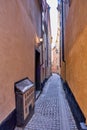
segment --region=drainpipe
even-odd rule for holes
[[[63,4],[63,0],[61,0],[62,6],[62,59],[65,63],[64,56],[64,17],[63,19],[64,15],[63,13],[64,9]]]
[[[64,54],[64,4],[65,4],[63,0],[61,0],[62,8],[62,61],[64,62],[65,66],[65,81],[66,79],[66,64]]]

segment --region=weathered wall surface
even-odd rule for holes
[[[82,110],[85,115],[86,119],[87,119],[87,86],[87,1],[85,0],[73,0],[71,5],[70,7],[69,14],[66,25],[65,42],[65,49],[66,71],[66,80],[68,83],[74,95]]]
[[[32,17],[28,14],[26,9],[23,3],[23,0],[0,0],[0,122],[2,122],[15,107],[15,98],[14,87],[14,83],[26,77],[28,77],[34,82],[34,59],[35,55],[34,57],[35,50],[34,49],[35,39],[34,35],[35,37],[34,25],[32,21]],[[27,2],[32,2],[32,0],[30,1],[29,0],[25,2],[27,6],[31,3],[27,3]],[[35,9],[36,6],[32,3],[31,8]],[[36,13],[37,14],[38,14],[37,10]],[[33,14],[33,9],[32,12]]]

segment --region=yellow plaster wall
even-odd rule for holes
[[[71,6],[70,5],[69,15],[66,23],[65,38],[65,51],[66,69],[66,80],[68,83],[76,99],[86,118],[87,120],[87,1],[85,0],[73,0]]]

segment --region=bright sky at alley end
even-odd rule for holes
[[[57,12],[58,14],[57,9],[58,1],[56,0],[47,0],[47,2],[51,8],[50,9],[50,13],[51,23],[51,27],[53,40],[53,47],[55,44],[57,33],[57,19],[58,21],[57,16],[58,16]]]

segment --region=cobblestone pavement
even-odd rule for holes
[[[41,94],[39,98],[36,102],[35,113],[32,118],[26,126],[24,130],[78,130],[76,126],[75,122],[70,109],[67,101],[65,97],[65,94],[63,90],[61,81],[60,77],[56,74],[53,74],[49,79],[45,85],[44,90],[43,88],[43,93]]]

